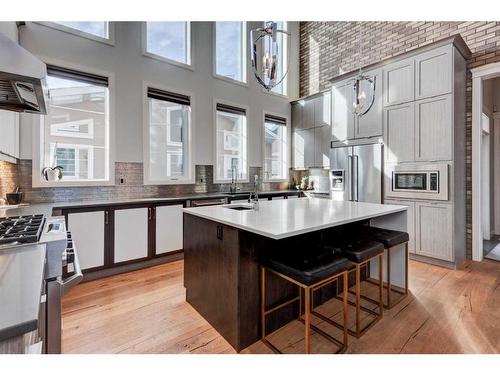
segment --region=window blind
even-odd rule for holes
[[[217,111],[220,111],[234,114],[246,116],[246,110],[244,109],[228,105],[219,103],[217,103],[216,106]]]
[[[268,114],[265,114],[265,122],[268,123],[272,123],[278,125],[286,126],[286,120],[287,119],[276,116]]]
[[[166,101],[182,105],[190,106],[190,97],[186,95],[165,91],[158,89],[148,87],[147,96],[154,99]]]
[[[47,65],[47,74],[51,76],[64,79],[68,79],[94,85],[108,87],[108,77],[98,75],[89,73],[82,72],[66,68],[51,65]]]

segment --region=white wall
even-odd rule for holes
[[[70,64],[115,73],[115,161],[133,162],[142,161],[142,114],[143,108],[142,81],[158,82],[159,85],[193,93],[194,164],[213,164],[213,97],[244,105],[249,107],[248,119],[249,131],[249,166],[262,166],[262,112],[265,110],[290,116],[289,101],[298,97],[299,84],[298,80],[299,70],[298,66],[299,26],[297,22],[289,23],[289,30],[292,34],[292,41],[288,82],[289,99],[266,93],[262,90],[253,77],[250,66],[247,67],[248,87],[227,82],[213,77],[212,52],[213,22],[193,22],[192,33],[194,71],[169,64],[142,55],[141,22],[115,22],[115,45],[112,46],[67,33],[36,23],[28,22],[26,26],[20,27],[20,44],[44,60],[66,62]],[[31,121],[38,122],[37,116],[23,115],[21,133],[21,158],[32,159]],[[261,26],[262,23],[248,23],[248,27]]]

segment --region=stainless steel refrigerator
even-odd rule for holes
[[[333,200],[343,200],[378,203],[382,203],[383,165],[383,146],[380,142],[375,144],[361,144],[349,146],[341,145],[337,147],[333,143],[330,152],[330,164],[331,196]]]

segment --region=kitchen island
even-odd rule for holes
[[[257,257],[264,252],[280,246],[290,239],[303,239],[307,252],[307,244],[317,240],[318,236],[332,228],[351,223],[365,223],[382,228],[407,231],[407,207],[402,206],[328,200],[316,198],[305,199],[260,201],[257,210],[241,204],[191,208],[184,209],[184,285],[186,289],[186,299],[238,352],[260,339],[260,317],[259,272]],[[267,283],[267,300],[272,306],[297,294],[297,287],[270,274]],[[406,276],[406,259],[404,247],[393,250],[391,274],[393,285],[403,287]],[[295,319],[298,313],[298,304],[292,304],[267,317],[267,327],[272,331]],[[327,290],[324,295],[314,296],[321,302],[334,296]],[[372,270],[377,270],[376,264],[373,264]]]

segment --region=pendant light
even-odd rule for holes
[[[359,38],[359,53],[358,51],[359,68],[358,75],[354,78],[353,91],[354,96],[352,113],[359,117],[363,116],[370,110],[374,103],[375,97],[376,77],[363,74],[361,65],[362,51],[362,23],[358,22]],[[365,89],[367,85],[369,89],[369,93],[367,96]]]
[[[253,73],[259,84],[269,91],[282,82],[288,71],[279,71],[278,61],[280,57],[279,54],[288,53],[289,49],[289,33],[284,30],[278,29],[276,22],[269,21],[265,23],[264,27],[253,29],[250,32],[251,46],[250,56],[251,54],[251,62]],[[279,36],[283,36],[283,40],[286,40],[286,51],[279,51],[278,40]],[[282,45],[283,49],[285,49],[285,45]]]

